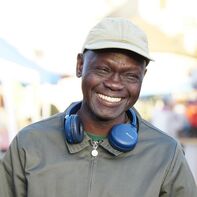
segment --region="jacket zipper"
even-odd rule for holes
[[[94,169],[97,161],[98,151],[97,149],[99,145],[99,142],[97,141],[91,141],[92,148],[91,155],[90,171],[90,175],[89,188],[88,196],[91,196],[93,181],[95,172]]]
[[[92,149],[91,154],[94,158],[95,157],[98,155],[97,147],[98,149],[99,142],[97,141],[93,141],[91,142],[93,150]]]

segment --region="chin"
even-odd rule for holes
[[[99,111],[101,110],[97,111],[99,110],[95,111],[94,110],[95,117],[100,120],[105,121],[115,120],[116,119],[120,117],[124,112],[123,113],[121,109],[121,112],[118,112],[116,109],[115,113],[113,110]]]

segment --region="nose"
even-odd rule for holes
[[[124,86],[121,79],[120,75],[117,73],[113,73],[115,74],[112,74],[109,78],[104,81],[104,83],[105,87],[106,87],[113,91],[118,91],[123,89],[124,87]]]

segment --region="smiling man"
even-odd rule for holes
[[[128,117],[124,115],[126,111],[135,104],[139,96],[140,91],[143,78],[146,72],[146,63],[145,58],[135,53],[128,50],[118,49],[113,49],[109,48],[109,49],[86,50],[83,54],[78,54],[77,72],[77,76],[82,76],[82,81],[83,101],[80,109],[78,113],[82,121],[86,131],[91,131],[91,133],[95,134],[107,136],[110,129],[114,125],[128,121]],[[99,126],[104,125],[102,129]],[[88,122],[86,125],[86,120]]]
[[[182,148],[178,142],[153,126],[143,119],[133,107],[139,96],[143,79],[146,73],[148,63],[152,60],[149,55],[147,38],[144,32],[128,20],[121,18],[104,18],[104,19],[91,29],[84,44],[82,52],[77,55],[76,77],[81,77],[83,97],[82,101],[73,103],[63,112],[46,119],[30,125],[20,131],[11,144],[0,165],[0,196],[7,197],[110,197],[193,197],[197,197],[196,185],[183,153]]]

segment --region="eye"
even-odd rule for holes
[[[98,74],[105,75],[110,73],[110,69],[106,66],[100,66],[96,68],[97,75]]]
[[[135,82],[133,83],[138,82],[140,81],[140,79],[139,75],[138,75],[134,73],[125,73],[124,75],[124,79],[130,82]]]

